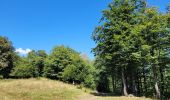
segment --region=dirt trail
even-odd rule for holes
[[[98,96],[90,94],[86,94],[77,99],[78,100],[151,100],[153,99],[146,98],[142,97],[144,98],[132,97],[126,97],[122,96],[118,97],[120,96],[115,97],[111,96]]]
[[[93,95],[87,94],[83,96],[82,95],[79,99],[78,97],[78,100],[98,100],[98,97]]]

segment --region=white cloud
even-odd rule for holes
[[[14,51],[20,54],[25,55],[32,51],[31,49],[25,49],[19,48]]]

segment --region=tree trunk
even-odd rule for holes
[[[112,89],[113,87],[112,91],[115,92],[116,85],[115,87],[116,84],[115,83],[115,78],[113,74],[112,75]]]
[[[138,70],[136,74],[137,87],[137,95],[140,96],[141,95],[140,88],[140,83],[139,76],[140,78]]]
[[[145,69],[146,65],[144,63],[143,68],[143,72],[144,84],[144,93],[146,97],[147,91],[148,93],[147,89],[147,85],[146,74],[145,70],[147,69]]]
[[[157,75],[156,67],[154,65],[153,68],[153,75],[155,83],[156,96],[159,100],[160,97],[160,92],[158,84]]]
[[[133,80],[133,85],[132,89],[133,87],[133,92],[135,96],[138,96],[138,93],[136,92],[138,92],[136,80],[136,77],[134,75],[135,78]]]
[[[139,81],[140,85],[139,83],[140,91],[140,95],[143,95],[144,94],[143,87],[142,77],[140,75],[139,77]]]
[[[127,90],[126,79],[125,81],[124,71],[122,71],[122,77],[123,89],[123,94],[126,96],[128,96]]]
[[[164,77],[164,72],[162,67],[160,67],[160,71],[161,81],[162,82],[161,85],[161,93],[160,91],[161,95],[161,100],[163,99],[163,97],[165,90],[164,92],[165,87],[163,86],[165,86]]]
[[[160,91],[158,86],[158,82],[156,80],[155,84],[156,96],[159,100],[160,97]]]

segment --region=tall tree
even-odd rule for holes
[[[103,17],[101,21],[101,25],[96,28],[93,34],[93,39],[97,45],[93,50],[96,56],[100,58],[103,62],[96,62],[99,63],[103,63],[105,69],[101,71],[106,71],[112,78],[112,84],[113,84],[112,88],[115,88],[115,86],[121,89],[124,95],[133,94],[139,96],[145,95],[146,96],[150,96],[154,93],[157,98],[161,98],[165,97],[165,93],[169,93],[165,91],[166,82],[163,82],[166,78],[168,71],[169,62],[168,62],[170,51],[169,53],[170,47],[170,32],[169,25],[170,27],[169,18],[169,10],[166,14],[164,13],[160,13],[156,8],[152,7],[146,7],[146,2],[143,0],[115,0],[109,5],[109,9],[103,11]],[[116,81],[122,81],[122,88],[120,84],[116,86],[114,83]],[[119,79],[121,75],[121,80]]]
[[[145,14],[144,21],[142,23],[143,27],[144,26],[141,31],[141,35],[143,39],[143,45],[148,46],[149,48],[149,53],[148,51],[149,59],[149,63],[151,66],[151,67],[153,74],[153,80],[155,84],[155,89],[157,98],[160,98],[161,94],[159,86],[159,75],[163,73],[162,70],[160,74],[159,69],[162,69],[160,65],[161,61],[161,57],[162,58],[166,56],[165,52],[167,52],[167,48],[168,50],[170,44],[169,43],[169,30],[167,30],[167,26],[168,26],[166,22],[166,15],[162,14],[159,13],[156,8],[149,8],[145,10]]]
[[[109,9],[103,11],[103,16],[102,21],[103,21],[102,25],[98,26],[95,30],[93,36],[93,38],[97,45],[93,50],[95,53],[97,55],[104,58],[109,64],[110,68],[114,70],[114,67],[118,68],[119,66],[121,70],[122,81],[123,85],[122,91],[123,89],[123,94],[127,96],[128,95],[127,86],[127,77],[124,77],[128,74],[127,72],[128,66],[128,62],[130,62],[130,57],[131,53],[135,52],[136,47],[135,46],[141,41],[132,42],[136,39],[135,35],[137,34],[133,33],[132,32],[132,28],[138,23],[137,16],[138,15],[144,12],[145,7],[146,5],[145,1],[137,0],[115,0],[109,5]]]

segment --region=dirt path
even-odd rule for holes
[[[82,95],[79,99],[78,97],[78,100],[99,100],[97,99],[98,97],[93,95],[87,94],[83,96]]]
[[[76,100],[151,100],[153,99],[145,98],[131,97],[126,97],[122,96],[118,97],[120,96],[115,97],[111,96],[96,96],[91,94],[87,94],[83,96],[82,96]]]

